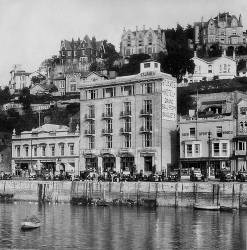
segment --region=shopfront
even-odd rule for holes
[[[104,154],[103,153],[102,158],[103,171],[106,172],[110,171],[111,172],[115,171],[116,167],[116,159],[114,155],[110,154]]]
[[[134,156],[132,154],[126,153],[124,153],[120,155],[120,166],[121,172],[128,172],[132,175],[135,171],[135,165]]]
[[[96,155],[91,154],[87,154],[86,156],[85,154],[85,166],[87,171],[94,172],[98,172],[98,159]]]

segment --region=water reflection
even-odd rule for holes
[[[87,207],[71,206],[66,204],[39,206],[38,204],[20,203],[15,204],[0,204],[0,248],[29,248],[50,249],[54,248],[63,249],[69,248],[80,249],[184,249],[246,249],[247,216],[247,212],[235,213],[224,213],[209,211],[194,211],[191,209],[160,208],[155,211],[135,208],[113,207]],[[20,223],[23,218],[31,214],[35,214],[42,220],[42,226],[38,229],[27,232],[20,231]]]

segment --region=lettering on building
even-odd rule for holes
[[[162,119],[165,120],[176,120],[176,100],[177,96],[176,87],[176,83],[174,80],[170,80],[166,79],[167,80],[163,80],[162,85],[162,107],[161,105],[162,111]]]

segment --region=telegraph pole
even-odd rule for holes
[[[208,135],[208,158],[207,173],[208,177],[210,177],[210,166],[211,152],[211,133],[209,130]]]

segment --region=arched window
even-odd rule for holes
[[[243,122],[240,122],[240,127],[242,130],[243,126]]]

